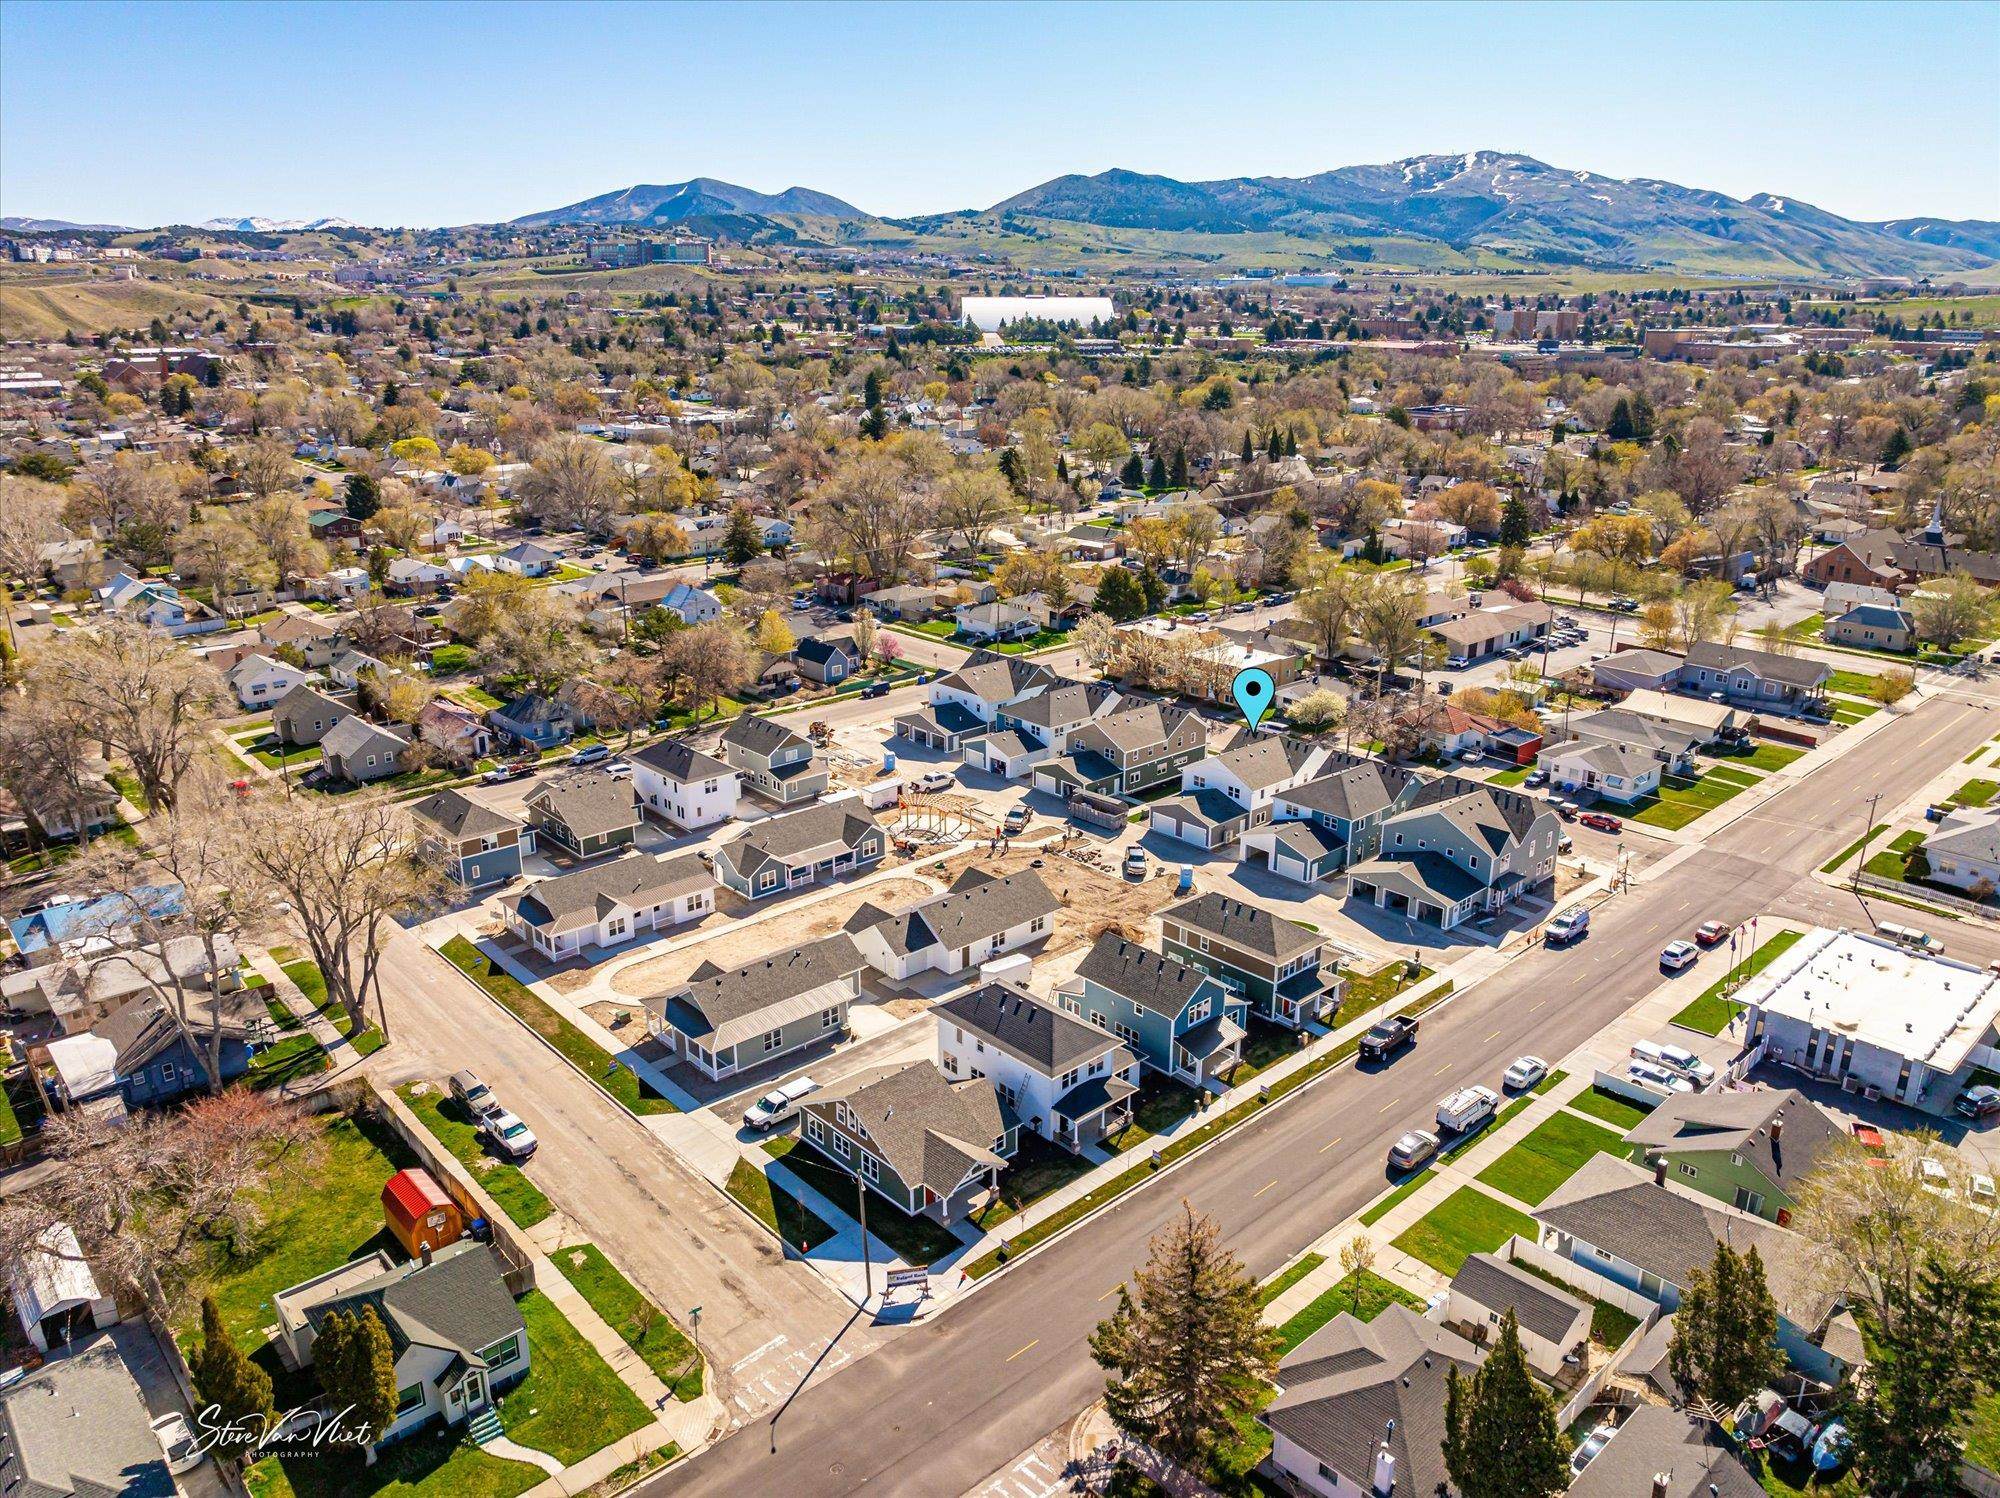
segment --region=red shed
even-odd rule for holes
[[[459,1240],[464,1235],[464,1219],[459,1207],[428,1172],[417,1167],[396,1172],[386,1183],[381,1194],[387,1227],[411,1257],[419,1257],[426,1248],[433,1252]]]

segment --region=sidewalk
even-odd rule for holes
[[[337,1071],[361,1059],[350,1047],[346,1038],[313,1004],[265,949],[252,949],[246,955],[253,970],[272,984],[281,1002],[325,1050],[332,1064],[331,1069]]]

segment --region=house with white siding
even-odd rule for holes
[[[899,983],[927,970],[956,974],[1047,937],[1062,904],[1036,871],[1026,870],[999,877],[973,866],[960,875],[948,892],[894,915],[869,902],[859,906],[844,926],[869,962],[883,976]]]
[[[608,862],[559,876],[537,880],[500,902],[505,927],[546,958],[558,960],[584,955],[586,947],[609,948],[625,944],[647,931],[669,928],[699,919],[713,909],[714,876],[694,853],[663,859],[634,851]]]

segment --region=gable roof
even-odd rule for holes
[[[1372,1491],[1377,1452],[1385,1440],[1394,1459],[1397,1491],[1429,1495],[1448,1480],[1442,1450],[1447,1369],[1468,1375],[1483,1359],[1475,1345],[1396,1302],[1365,1323],[1342,1311],[1281,1361],[1277,1379],[1281,1391],[1263,1413],[1263,1422],[1365,1493]]]
[[[1316,932],[1259,906],[1211,890],[1162,911],[1159,919],[1188,925],[1231,945],[1280,962],[1320,947],[1324,939]]]
[[[1126,699],[1111,711],[1093,720],[1089,727],[1122,752],[1129,752],[1168,742],[1178,735],[1192,721],[1199,729],[1200,719],[1194,712],[1150,699]]]
[[[115,1067],[120,1078],[133,1074],[182,1038],[183,1031],[163,994],[149,990],[133,997],[95,1027],[96,1034],[116,1049]],[[266,1005],[246,990],[217,995],[190,992],[187,996],[188,1026],[205,1061],[205,1039],[217,1022],[210,1017],[219,1014],[223,1038],[248,1043],[271,1034],[272,1024]],[[122,960],[112,959],[112,966],[123,966]],[[234,962],[233,949],[226,958]]]
[[[975,652],[956,670],[933,684],[937,687],[955,689],[991,703],[1002,703],[1060,681],[1048,667],[1013,656],[981,650]]]
[[[410,806],[412,814],[434,824],[453,837],[462,839],[497,835],[511,829],[518,829],[520,824],[510,817],[478,802],[456,789],[445,789],[421,799]]]
[[[881,824],[856,797],[842,797],[765,819],[747,828],[741,836],[717,849],[715,856],[746,880],[769,862],[785,864],[824,849],[852,850],[869,831],[881,832]]]
[[[834,1118],[837,1104],[843,1104],[865,1132],[867,1142],[907,1185],[927,1187],[940,1196],[950,1195],[975,1167],[1004,1167],[1006,1162],[992,1146],[1015,1122],[984,1077],[950,1082],[933,1062],[924,1060],[897,1067],[877,1068],[830,1086],[806,1101],[805,1109]]]
[[[736,774],[734,768],[678,738],[667,738],[655,742],[627,757],[632,763],[643,766],[672,781],[683,783]]]
[[[1038,873],[1028,869],[999,878],[969,867],[947,892],[899,914],[884,915],[876,906],[863,904],[843,928],[851,932],[872,929],[880,933],[893,952],[903,955],[935,945],[952,951],[985,941],[1040,917],[1050,917],[1063,907]]]
[[[1451,1290],[1496,1313],[1512,1309],[1521,1328],[1546,1340],[1559,1342],[1583,1317],[1587,1331],[1589,1309],[1581,1299],[1508,1261],[1484,1252],[1469,1255],[1449,1284]]]
[[[579,838],[605,835],[618,829],[636,826],[641,819],[636,789],[630,779],[594,770],[587,770],[558,777],[537,787],[525,800],[527,811],[556,817]]]
[[[659,996],[660,1013],[681,1032],[699,1038],[710,1051],[726,1048],[829,1006],[829,985],[844,984],[867,964],[850,936],[843,933],[783,950],[727,972],[704,962],[683,986]]]
[[[380,752],[399,754],[410,747],[408,740],[389,728],[373,723],[357,714],[351,714],[339,720],[326,734],[321,741],[323,755],[347,756],[372,747]]]
[[[502,904],[516,911],[524,922],[555,934],[594,926],[600,918],[621,906],[634,909],[660,903],[713,885],[713,877],[695,853],[664,859],[635,851],[600,864],[555,877],[537,880],[524,890],[503,898]]]
[[[1111,931],[1099,936],[1076,970],[1077,976],[1171,1019],[1179,1016],[1205,985],[1223,991],[1213,978],[1176,959],[1128,941]]]
[[[781,749],[809,744],[807,740],[786,724],[774,718],[742,713],[732,721],[722,736],[722,741],[767,759]]]
[[[1497,789],[1452,774],[1421,784],[1404,816],[1425,812],[1441,815],[1461,830],[1469,839],[1483,844],[1492,852],[1499,855],[1514,841],[1526,836],[1540,817],[1552,815],[1546,803],[1508,790]]]
[[[1630,1498],[1655,1491],[1655,1481],[1664,1475],[1666,1498],[1759,1498],[1767,1491],[1706,1420],[1656,1404],[1640,1404],[1619,1428],[1615,1436],[1570,1484],[1569,1498]]]
[[[1833,669],[1822,662],[1804,657],[1788,657],[1771,652],[1707,641],[1690,643],[1685,651],[1688,663],[1714,671],[1731,672],[1743,668],[1759,678],[1802,688],[1815,688],[1830,678]]]
[[[1028,1063],[1046,1076],[1054,1076],[1119,1048],[1118,1038],[1046,1005],[1025,988],[1006,982],[989,982],[936,1006],[940,1025],[949,1022],[975,1032],[990,1043]]]
[[[304,1320],[315,1326],[332,1310],[356,1311],[363,1305],[372,1306],[388,1331],[395,1356],[411,1345],[440,1348],[471,1366],[486,1367],[479,1350],[526,1329],[520,1311],[507,1291],[497,1254],[488,1246],[467,1237],[436,1252],[429,1261],[415,1260],[394,1266],[378,1276],[304,1309]]]
[[[1297,777],[1311,760],[1314,751],[1290,737],[1277,734],[1256,734],[1209,758],[1208,765],[1226,770],[1251,790],[1267,789],[1283,784]]]
[[[1789,1187],[1809,1172],[1842,1132],[1805,1094],[1790,1088],[1748,1091],[1672,1094],[1625,1136],[1626,1141],[1668,1154],[1717,1151],[1741,1156],[1770,1180]],[[1780,1125],[1774,1140],[1773,1124]]]
[[[0,1388],[0,1483],[10,1498],[171,1498],[177,1493],[140,1390],[111,1333],[100,1333]]]
[[[1116,703],[1119,695],[1115,688],[1103,683],[1062,682],[1004,710],[1008,716],[1035,726],[1057,728],[1087,721],[1097,716],[1107,703]]]
[[[1391,806],[1418,777],[1410,771],[1375,760],[1336,755],[1334,766],[1325,767],[1317,777],[1280,791],[1277,799],[1286,804],[1346,821],[1357,821],[1380,812]]]
[[[850,638],[821,636],[807,639],[798,643],[793,653],[800,659],[821,664],[837,656],[859,664],[861,654]]]

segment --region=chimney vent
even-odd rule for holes
[[[1655,1474],[1652,1481],[1651,1498],[1667,1498],[1668,1486],[1672,1475],[1670,1469],[1668,1472]]]
[[[1655,1161],[1654,1181],[1656,1185],[1662,1186],[1666,1185],[1667,1163],[1663,1155]]]
[[[422,1266],[429,1266],[433,1261],[433,1253],[432,1246],[426,1242],[421,1245],[420,1253]]]

